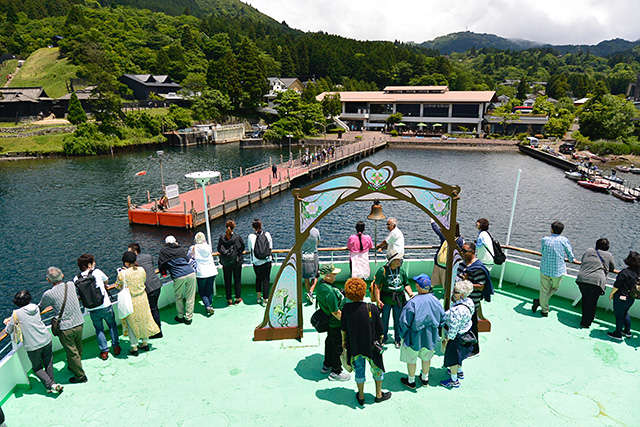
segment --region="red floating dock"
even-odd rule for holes
[[[210,220],[217,218],[283,191],[291,186],[291,180],[305,176],[313,176],[368,155],[385,146],[387,142],[381,138],[379,141],[374,140],[354,142],[335,149],[335,155],[322,162],[315,163],[305,167],[301,166],[298,158],[290,168],[288,162],[278,165],[277,178],[273,178],[270,167],[231,179],[205,186],[209,208],[208,212]],[[171,199],[171,208],[158,209],[158,200],[138,206],[132,204],[129,197],[128,215],[130,224],[142,224],[191,229],[205,223],[205,209],[201,187],[178,195]]]

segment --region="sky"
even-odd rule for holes
[[[520,39],[552,44],[596,44],[604,40],[619,38],[634,41],[640,39],[640,27],[637,23],[637,18],[640,14],[640,0],[447,0],[251,0],[244,1],[279,22],[285,21],[290,27],[306,31],[320,31],[360,40],[384,40],[422,43],[440,36],[467,30],[477,33],[488,33],[507,38]]]

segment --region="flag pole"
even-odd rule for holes
[[[512,207],[507,236],[506,245],[509,245],[511,236],[513,222],[515,211],[516,204],[519,185],[522,170],[518,169],[515,189],[514,194]],[[498,286],[501,290],[503,281],[504,273],[507,265],[506,260],[502,267],[500,275],[499,284]],[[509,250],[505,249],[505,256]]]

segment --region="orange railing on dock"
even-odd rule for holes
[[[159,210],[157,200],[136,206],[129,197],[128,202],[128,215],[130,223],[184,228],[190,229],[205,223],[206,215],[211,219],[215,219],[290,188],[292,180],[306,176],[312,177],[330,169],[364,157],[386,145],[387,141],[379,136],[335,147],[335,154],[322,161],[302,166],[299,159],[277,165],[277,175],[273,176],[271,168],[249,168],[250,172],[225,181],[211,184],[205,187],[207,202],[206,210],[201,190],[196,189],[179,194],[178,200],[174,201],[174,207]]]

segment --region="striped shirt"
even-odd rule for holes
[[[80,307],[79,300],[76,292],[76,288],[73,282],[69,281],[67,289],[67,299],[62,318],[60,322],[60,330],[67,330],[83,324],[84,320]],[[58,316],[64,300],[64,294],[65,286],[64,282],[60,282],[45,292],[39,304],[41,313],[47,307],[52,306],[56,317]]]
[[[468,271],[468,268],[478,263],[481,264],[483,263],[477,258],[471,265],[467,265],[463,262],[458,263],[457,276],[456,281],[465,280],[464,275],[466,274],[468,275],[467,280],[474,284],[482,285],[486,285],[486,277],[485,273],[483,269],[479,268],[472,269]],[[479,306],[483,290],[474,288],[469,297],[473,302],[476,309],[477,310]]]
[[[566,273],[565,256],[571,261],[575,259],[570,242],[566,237],[557,234],[553,234],[542,239],[541,249],[542,259],[541,257],[540,273],[549,277],[560,277]]]

